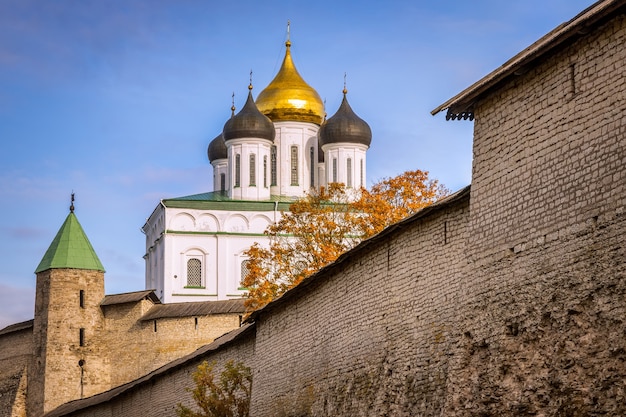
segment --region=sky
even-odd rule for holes
[[[368,153],[367,184],[414,169],[424,169],[454,192],[471,183],[472,121],[445,121],[444,113],[432,117],[430,111],[492,71],[546,33],[592,4],[590,0],[524,0],[427,1],[419,0],[370,1],[320,0],[313,2],[260,0],[223,1],[205,0],[1,0],[0,13],[0,327],[33,318],[35,269],[68,213],[71,192],[76,193],[75,212],[106,270],[105,289],[107,294],[144,290],[145,237],[140,229],[161,199],[211,191],[213,173],[206,154],[208,143],[220,133],[230,113],[232,93],[238,110],[244,105],[251,71],[254,97],[273,79],[284,57],[288,20],[294,62],[302,77],[323,97],[329,117],[339,108],[345,75],[351,108],[372,127],[373,139]]]

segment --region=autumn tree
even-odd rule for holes
[[[229,360],[225,364],[218,380],[214,374],[215,362],[209,363],[205,361],[199,365],[192,377],[196,387],[187,390],[191,392],[195,403],[201,411],[195,411],[179,403],[176,412],[179,417],[248,417],[251,393],[252,375],[251,370],[242,363]]]
[[[339,255],[355,246],[363,238],[360,234],[358,217],[363,216],[351,202],[347,191],[342,184],[334,183],[292,203],[288,213],[284,213],[278,222],[269,226],[265,232],[270,238],[269,249],[255,243],[246,253],[249,258],[247,263],[248,271],[241,284],[248,289],[247,307],[252,310],[261,307],[299,283],[304,278],[337,259]]]
[[[343,184],[333,183],[291,204],[290,212],[284,213],[279,221],[268,228],[265,233],[270,237],[269,249],[255,244],[246,253],[248,257],[248,272],[241,284],[249,290],[246,305],[250,311],[263,306],[299,283],[306,277],[334,261],[343,253],[355,246],[361,241],[379,232],[388,226],[414,213],[449,193],[437,180],[429,179],[427,172],[418,170],[406,172],[396,177],[384,179],[373,185],[370,190],[362,189],[356,193],[346,188]]]

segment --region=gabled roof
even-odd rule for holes
[[[56,235],[34,273],[50,269],[71,268],[101,271],[105,271],[100,261],[81,226],[73,212],[70,212]]]
[[[209,301],[199,302],[188,302],[161,304],[153,306],[140,320],[144,321],[162,318],[185,317],[209,315],[213,314],[244,313],[246,310],[244,304],[245,299],[236,299],[232,300]]]
[[[161,302],[153,290],[145,290],[141,291],[131,292],[118,294],[106,295],[100,304],[101,306],[105,306],[119,304],[136,302],[140,301],[144,299],[148,299],[156,304],[160,304]]]
[[[519,74],[523,74],[531,67],[535,66],[544,59],[579,37],[589,32],[591,28],[603,23],[610,18],[618,13],[624,13],[626,0],[600,0],[569,21],[560,25],[506,62],[500,67],[444,103],[431,111],[433,115],[447,109],[446,119],[473,119],[473,106],[475,102],[499,87],[505,81]]]
[[[33,319],[30,320],[13,324],[5,327],[6,328],[0,329],[0,335],[2,335],[27,329],[31,328],[32,329],[34,321]]]

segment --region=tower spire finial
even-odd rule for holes
[[[72,190],[71,197],[71,204],[69,208],[70,209],[70,213],[74,213],[74,208],[75,194]]]
[[[344,83],[343,94],[346,95],[348,91],[347,88],[347,81],[346,83],[347,74],[348,73],[344,72]]]
[[[253,72],[251,68],[250,73],[250,80],[249,84],[248,89],[251,90],[253,89],[252,80],[252,76]]]
[[[236,108],[234,104],[234,97],[235,95],[233,90],[232,94],[232,98],[231,113],[231,117],[233,117],[235,113]]]
[[[288,20],[287,25],[287,39],[285,44],[288,49],[291,45],[290,36],[290,20]]]

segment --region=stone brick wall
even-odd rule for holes
[[[71,404],[63,406],[58,410],[52,412],[49,417],[66,416],[111,417],[116,416],[134,417],[153,416],[176,416],[176,407],[179,403],[192,408],[196,408],[191,393],[187,390],[193,387],[192,375],[196,370],[199,364],[206,360],[210,362],[214,361],[218,364],[215,370],[218,374],[222,369],[221,365],[229,360],[243,363],[247,366],[254,367],[254,328],[226,346],[222,346],[219,340],[203,349],[204,353],[180,359],[135,382],[128,384],[124,392],[115,395],[114,399],[110,400],[106,393],[83,401],[84,408],[73,410]]]
[[[626,25],[624,16],[620,16],[601,29],[594,31],[501,88],[494,94],[475,106],[475,121],[470,244],[471,256],[478,259],[496,252],[512,250],[528,241],[551,235],[571,225],[579,224],[624,205],[626,198],[626,181],[624,167],[626,160],[626,125],[624,118],[626,80]]]
[[[239,314],[219,314],[213,315],[167,318],[145,321],[140,321],[141,316],[153,305],[150,301],[144,300],[138,303],[118,304],[104,307],[106,322],[105,340],[108,347],[108,355],[111,359],[111,388],[138,378],[160,367],[173,360],[190,353],[202,346],[210,343],[221,335],[239,327]]]
[[[20,394],[18,390],[22,376],[26,371],[27,366],[32,357],[32,326],[24,329],[5,334],[0,336],[0,417],[6,417],[11,416],[12,407],[15,400]]]
[[[464,260],[469,200],[467,196],[460,201],[426,218],[408,225],[332,273],[327,274],[298,298],[262,316],[257,324],[256,363],[252,407],[255,416],[347,415],[438,415],[443,405],[449,364],[449,353],[459,337],[452,324],[459,315],[458,302],[466,275]]]

